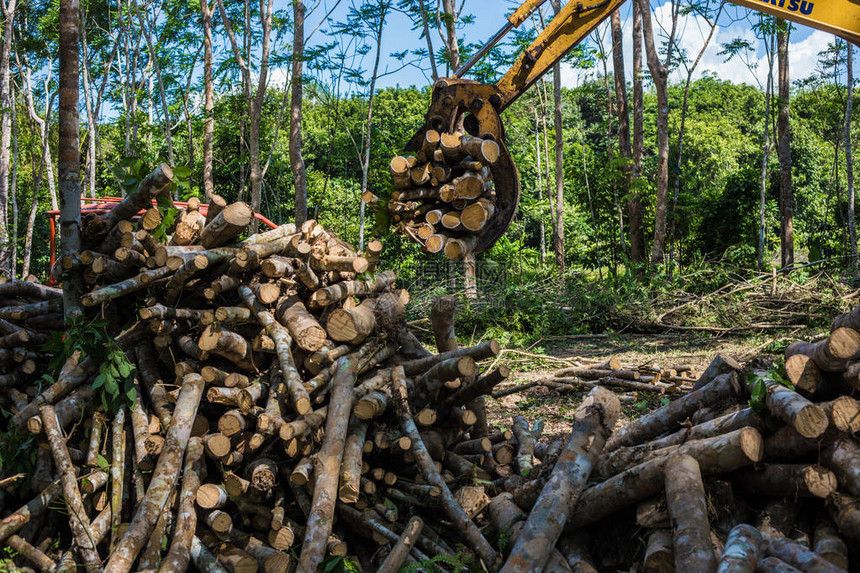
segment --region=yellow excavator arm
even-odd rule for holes
[[[512,29],[523,23],[545,0],[526,0],[509,18],[506,24],[467,62],[456,71],[453,77],[439,79],[434,85],[431,103],[424,125],[405,148],[410,151],[419,151],[427,131],[454,132],[461,122],[467,133],[496,141],[500,148],[500,159],[491,167],[495,189],[495,212],[490,222],[477,239],[473,252],[481,252],[490,248],[504,232],[515,215],[520,193],[519,175],[505,145],[504,128],[499,115],[504,110],[627,0],[572,0],[568,1],[496,85],[489,85],[463,79],[463,75]],[[860,0],[730,0],[736,4],[828,32],[860,46]]]

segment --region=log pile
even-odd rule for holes
[[[44,356],[32,356],[37,369],[25,374],[14,359],[4,362],[0,401],[10,416],[2,418],[4,444],[16,439],[33,468],[0,481],[0,543],[14,549],[10,569],[110,571],[315,571],[339,558],[353,559],[366,571],[397,571],[405,564],[430,562],[437,568],[499,571],[576,571],[630,569],[677,571],[839,571],[856,562],[860,528],[860,448],[852,435],[860,428],[860,407],[850,395],[859,345],[860,308],[837,319],[827,340],[790,345],[786,370],[791,389],[759,364],[741,365],[719,355],[683,396],[622,426],[618,396],[596,383],[571,415],[571,431],[564,439],[542,439],[544,424],[516,416],[506,428],[489,426],[483,399],[511,374],[505,366],[482,372],[478,363],[501,352],[495,341],[460,349],[455,336],[452,299],[437,297],[430,318],[438,354],[428,352],[403,322],[405,293],[396,289],[394,274],[373,269],[378,249],[360,253],[312,221],[298,227],[288,224],[242,239],[247,223],[243,206],[223,205],[222,214],[190,221],[192,243],[176,246],[175,232],[161,242],[139,241],[128,278],[98,273],[84,300],[90,313],[107,316],[117,343],[136,367],[134,404],[105,411],[92,384],[100,365],[75,351],[55,378],[40,381]],[[0,285],[8,324],[34,338],[8,343],[15,349],[41,336],[28,315],[7,310],[56,305],[58,292],[30,283]],[[106,238],[124,221],[142,227],[147,216],[137,216],[158,193],[88,225]],[[169,249],[161,265],[148,263],[162,249]],[[608,364],[614,379],[624,369]]]
[[[430,253],[444,253],[449,259],[458,260],[475,250],[479,235],[488,227],[496,212],[496,196],[493,184],[492,167],[500,158],[500,147],[495,141],[480,138],[461,132],[440,132],[430,129],[425,132],[421,148],[414,155],[396,156],[390,161],[389,168],[395,189],[387,206],[395,230],[408,236]],[[372,204],[379,204],[379,198],[367,191],[361,199]]]

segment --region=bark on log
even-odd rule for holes
[[[621,411],[620,404],[613,393],[601,388],[595,388],[575,412],[572,433],[538,498],[520,534],[502,571],[541,571],[544,566],[578,500],[578,496],[587,482],[594,464]]]
[[[573,514],[565,529],[572,530],[595,522],[629,505],[658,493],[663,485],[663,466],[666,456],[651,460],[627,470],[601,483],[584,490]],[[697,460],[703,474],[722,473],[750,465],[761,460],[763,450],[761,433],[751,428],[744,428],[728,434],[705,440],[699,440],[682,445],[674,453],[690,455]]]
[[[239,285],[238,291],[244,302],[255,314],[258,320],[275,343],[283,377],[289,391],[294,408],[299,415],[303,415],[311,411],[311,404],[310,397],[305,389],[293,358],[291,348],[292,340],[286,329],[274,318],[270,312],[257,302],[250,288],[244,285]]]
[[[762,540],[761,533],[755,528],[747,524],[741,524],[734,527],[730,532],[726,542],[724,550],[717,569],[718,573],[754,573],[760,557]]]
[[[765,464],[761,467],[744,469],[733,474],[734,481],[739,490],[747,493],[785,497],[808,496],[813,496],[826,499],[837,489],[837,479],[833,472],[819,465],[797,464]]]
[[[105,568],[105,573],[125,573],[130,571],[135,559],[149,536],[155,523],[166,504],[174,488],[181,469],[183,456],[186,450],[191,431],[192,424],[198,408],[204,386],[202,378],[196,374],[189,374],[184,379],[167,434],[165,445],[157,463],[144,498],[137,508],[127,531],[110,557]]]
[[[410,551],[420,534],[423,527],[423,522],[420,517],[415,516],[411,518],[405,527],[402,533],[384,561],[378,569],[378,573],[395,573],[399,571]]]
[[[762,374],[756,377],[765,385],[767,392],[765,405],[769,412],[791,426],[801,435],[805,437],[814,438],[821,436],[828,427],[828,419],[822,409],[799,394]]]
[[[847,492],[855,496],[860,496],[860,449],[854,440],[846,436],[841,436],[820,451],[820,462],[826,467],[833,471],[838,482]]]
[[[691,416],[697,410],[703,406],[738,395],[740,391],[737,378],[733,371],[719,376],[712,381],[699,389],[652,412],[635,420],[613,435],[606,444],[606,450],[611,451],[623,446],[630,446],[642,443],[665,432],[674,430],[680,422]]]
[[[29,502],[7,516],[0,520],[0,543],[4,542],[10,536],[17,532],[34,518],[42,514],[59,494],[64,490],[59,480],[52,483]]]
[[[834,523],[828,519],[821,519],[816,525],[814,531],[814,544],[813,548],[814,552],[835,566],[848,571],[848,558],[847,547],[844,541],[839,537],[837,529]]]
[[[711,546],[710,533],[704,487],[698,462],[689,455],[673,455],[668,458],[664,466],[664,479],[668,511],[672,519],[673,539],[673,549],[676,571],[698,571],[703,572],[716,571],[717,561]]]
[[[205,467],[203,459],[203,444],[200,439],[191,437],[185,453],[183,476],[179,498],[175,526],[171,543],[167,554],[163,560],[159,569],[159,573],[181,573],[186,570],[191,559],[191,554],[190,550],[197,525],[197,517],[195,504],[201,479],[204,475]]]
[[[850,328],[839,327],[832,331],[828,338],[817,342],[810,342],[796,341],[789,345],[785,351],[786,359],[796,354],[802,354],[812,358],[819,369],[826,372],[839,372],[845,369],[850,359],[860,351],[860,333]]]
[[[60,481],[65,498],[66,506],[70,516],[69,522],[79,554],[88,573],[101,572],[101,561],[96,546],[89,532],[91,525],[86,513],[78,486],[73,464],[60,428],[58,422],[54,407],[48,404],[40,407],[39,411],[43,421],[44,430],[52,451],[56,468],[60,474]]]
[[[278,322],[287,328],[292,338],[299,347],[310,352],[317,352],[327,341],[326,332],[313,315],[308,311],[299,297],[294,295],[282,298],[278,303],[275,313]]]
[[[343,357],[338,360],[336,371],[333,377],[327,416],[324,441],[314,463],[315,467],[315,481],[312,504],[299,562],[299,571],[315,571],[324,558],[326,543],[331,531],[337,497],[337,488],[340,468],[343,457],[349,415],[352,405],[352,388],[355,382],[355,374],[358,368],[357,362],[349,357]]]
[[[208,249],[220,246],[227,243],[242,233],[247,226],[252,222],[254,215],[250,206],[242,202],[229,204],[210,220],[208,220],[200,235],[200,243],[203,247]]]
[[[793,542],[775,530],[763,530],[762,534],[765,551],[768,555],[775,557],[794,567],[807,571],[819,573],[837,573],[842,570],[803,546]]]

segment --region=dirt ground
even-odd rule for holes
[[[536,380],[552,378],[555,371],[572,366],[576,358],[605,359],[614,356],[626,367],[658,365],[662,368],[672,368],[683,365],[691,365],[694,378],[703,370],[717,353],[726,353],[742,362],[756,355],[761,355],[763,349],[771,344],[773,338],[764,339],[665,334],[661,335],[630,335],[558,338],[540,341],[539,349],[505,349],[498,361],[510,367],[513,373],[509,379],[495,389],[502,390]],[[537,386],[498,399],[486,398],[490,425],[509,426],[513,416],[522,415],[532,422],[541,419],[545,425],[542,441],[565,437],[569,434],[574,411],[587,391],[563,394],[545,387]],[[656,393],[616,392],[629,396],[624,405],[624,416],[618,421],[621,425],[665,403],[669,398]]]

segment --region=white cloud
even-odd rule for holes
[[[736,18],[744,14],[743,9],[732,7],[730,15],[725,12],[694,73],[694,79],[699,78],[707,72],[716,74],[719,78],[733,82],[765,86],[768,66],[763,44],[755,35],[748,20]],[[825,49],[829,43],[834,41],[834,35],[797,25],[790,38],[789,55],[791,81],[808,77],[815,72],[819,52]],[[709,32],[709,27],[705,21],[696,15],[679,15],[677,41],[691,62],[699,53]],[[746,39],[757,51],[750,54],[748,60],[753,70],[737,56],[727,62],[724,55],[719,55],[723,45],[737,38]],[[626,73],[629,82],[632,78],[632,15],[629,6],[622,16],[623,47]],[[596,69],[589,72],[575,69],[566,63],[562,67],[562,84],[568,87],[575,87],[585,79],[602,73],[602,64],[598,61]],[[661,28],[666,31],[671,24],[670,5],[668,1],[654,10],[654,32],[666,40]],[[588,39],[594,47],[602,36],[604,46],[608,50],[610,43],[608,20]],[[682,66],[673,73],[672,81],[682,81],[687,75]],[[643,47],[643,66],[647,66]]]

